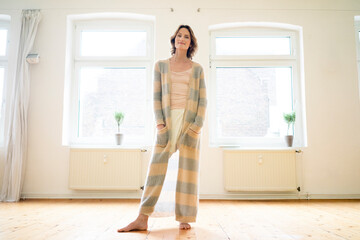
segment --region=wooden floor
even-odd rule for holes
[[[136,218],[140,200],[33,200],[22,201],[18,203],[0,203],[0,239],[4,240],[11,239],[24,239],[28,240],[53,239],[70,240],[79,239],[124,239],[128,240],[137,239],[190,239],[219,240],[223,239],[250,240],[259,239],[263,240],[282,239],[286,240],[309,239],[321,240],[346,239],[360,240],[360,200],[287,200],[265,201],[223,200],[200,200],[200,205],[197,222],[191,224],[192,230],[179,230],[179,224],[174,217],[160,218],[149,218],[148,231],[117,233],[118,228],[125,226]]]

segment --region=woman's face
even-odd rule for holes
[[[186,50],[190,47],[191,41],[190,32],[185,28],[181,28],[178,32],[175,38],[175,48],[177,49]]]

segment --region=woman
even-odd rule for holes
[[[198,196],[200,139],[200,132],[202,128],[205,116],[207,103],[203,68],[200,64],[191,60],[197,49],[197,41],[191,28],[187,25],[180,25],[171,39],[172,51],[171,50],[172,58],[157,61],[155,65],[154,76],[154,108],[157,127],[157,136],[153,154],[147,175],[145,187],[142,197],[140,206],[139,215],[137,219],[124,228],[118,230],[118,232],[124,232],[134,230],[147,230],[147,225],[148,217],[154,213],[155,207],[162,189],[167,169],[169,159],[174,152],[178,149],[180,154],[179,161],[179,166],[176,187],[176,203],[175,207],[176,221],[180,222],[179,229],[191,229],[189,222],[195,222],[198,209],[199,200]]]

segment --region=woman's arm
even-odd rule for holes
[[[159,67],[159,62],[158,60],[155,64],[154,71],[154,94],[153,96],[154,110],[156,122],[157,125],[161,124],[165,125],[162,109],[162,96],[161,79],[161,75]]]
[[[191,122],[190,128],[191,130],[197,133],[200,133],[200,131],[203,125],[205,117],[206,112],[207,104],[206,87],[204,77],[204,72],[202,66],[201,68],[200,76],[199,89],[199,100],[197,112],[195,119],[195,120],[192,124]]]

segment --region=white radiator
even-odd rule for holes
[[[296,154],[295,150],[233,150],[223,150],[224,170],[224,179],[225,189],[228,191],[297,191],[296,172]]]
[[[91,190],[140,190],[141,174],[141,149],[98,149],[76,148],[72,148],[70,151],[69,187],[70,189]]]

